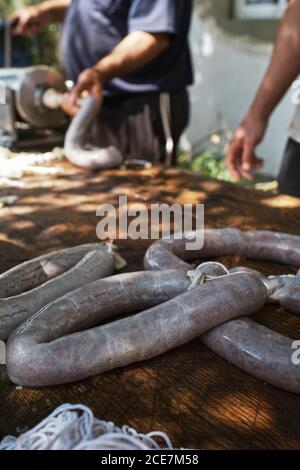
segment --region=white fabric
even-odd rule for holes
[[[297,105],[295,113],[289,129],[289,137],[295,141],[295,142],[300,143],[300,104],[298,105]]]

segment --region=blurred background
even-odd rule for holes
[[[57,65],[57,43],[59,32],[59,25],[50,25],[46,31],[39,35],[39,37],[30,40],[25,38],[15,37],[13,39],[13,65],[19,67],[36,64],[40,64]],[[0,0],[0,17],[2,21],[6,18],[17,8],[27,5],[38,3],[41,3],[36,0],[9,0]],[[0,46],[0,66],[3,67],[3,43],[4,37],[1,33]]]
[[[195,5],[190,38],[195,71],[195,83],[191,90],[192,113],[189,127],[182,141],[182,150],[177,164],[184,167],[221,180],[233,181],[224,165],[224,153],[232,132],[240,122],[250,103],[267,66],[285,0],[278,0],[281,10],[269,9],[270,0],[257,0],[253,3],[246,0],[195,0]],[[255,184],[267,181],[273,181],[277,175],[287,136],[287,129],[294,110],[289,95],[281,104],[273,116],[268,134],[259,149],[261,156],[267,160],[264,173],[258,175]],[[30,40],[19,38],[13,38],[13,66],[22,66],[34,64],[58,65],[58,49],[59,25],[52,25],[37,38]],[[36,0],[11,0],[8,5],[7,0],[0,0],[0,18],[5,19],[15,9],[27,4],[40,3]],[[3,65],[3,37],[1,37],[0,50],[0,65]]]

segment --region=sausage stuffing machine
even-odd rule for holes
[[[9,69],[3,68],[0,72],[0,146],[10,147],[16,147],[53,145],[63,141],[64,132],[68,124],[68,120],[63,112],[60,108],[60,97],[66,91],[66,87],[64,78],[59,72],[52,68],[41,66],[19,69]]]
[[[62,95],[67,89],[63,75],[53,68],[45,66],[37,66],[21,68],[12,68],[12,54],[10,26],[8,22],[3,22],[4,46],[4,68],[0,69],[0,146],[21,148],[26,147],[54,145],[63,142],[64,133],[68,125],[68,120],[60,107],[60,100]]]

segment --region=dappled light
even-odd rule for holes
[[[299,194],[300,112],[299,100],[300,46],[300,2],[228,0],[74,1],[0,0],[0,445],[4,435],[16,436],[34,427],[62,403],[85,404],[97,418],[146,433],[152,430],[167,434],[177,449],[229,450],[299,449],[300,382],[293,353],[300,331],[299,308],[299,238],[257,231],[278,232],[300,236],[300,199],[283,194]],[[202,253],[188,251],[200,241]],[[78,426],[87,429],[89,417]]]
[[[268,448],[293,447],[298,441],[288,419],[291,409],[294,416],[300,413],[298,397],[265,385],[217,357],[197,341],[155,359],[101,375],[76,384],[42,389],[17,389],[9,383],[2,365],[0,371],[2,395],[0,423],[4,433],[16,433],[16,427],[29,428],[64,401],[83,402],[92,407],[97,415],[120,424],[127,422],[145,432],[150,429],[159,429],[169,434],[177,445],[198,448],[260,448],[263,442]],[[284,198],[285,203],[277,204],[278,197],[218,182],[206,180],[195,174],[173,170],[112,171],[95,174],[83,173],[68,166],[66,175],[59,178],[38,176],[28,178],[31,187],[14,190],[19,199],[14,205],[0,210],[0,246],[2,271],[33,257],[69,246],[96,241],[97,208],[100,203],[118,203],[118,195],[127,195],[130,202],[148,205],[157,202],[205,203],[206,227],[238,227],[242,229],[268,229],[300,234],[295,223],[300,214],[300,205],[292,198]],[[266,306],[254,318],[274,330],[295,337],[300,335],[299,319],[272,306]],[[142,269],[143,254],[151,241],[122,241],[118,243],[122,255],[129,261],[127,271]],[[241,265],[255,268],[266,274],[281,274],[293,271],[290,267],[239,258],[232,259],[226,258],[219,260],[229,267]],[[275,433],[277,439],[269,440],[265,437],[268,432]],[[14,408],[18,406],[18,417],[14,417]]]

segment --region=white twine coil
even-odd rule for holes
[[[96,419],[91,410],[87,407],[81,404],[77,405],[64,404],[57,409],[33,429],[21,435],[17,438],[10,436],[5,437],[0,443],[0,450],[148,450],[173,449],[172,442],[166,434],[161,432],[152,432],[146,435],[138,433],[137,431],[127,426],[120,428],[113,423]],[[163,447],[160,446],[156,439],[160,439]]]

